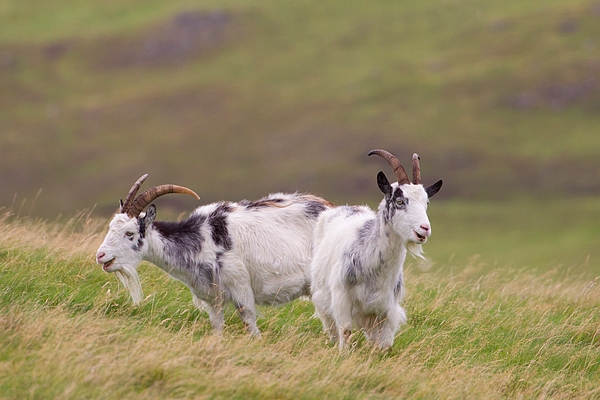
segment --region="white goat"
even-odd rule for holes
[[[345,206],[329,209],[320,214],[315,233],[314,252],[311,268],[311,290],[316,312],[333,342],[338,341],[340,350],[348,343],[352,328],[362,329],[370,342],[383,349],[391,346],[399,326],[406,322],[406,314],[400,303],[404,294],[403,264],[408,251],[415,256],[423,258],[421,244],[425,243],[431,232],[430,222],[426,214],[428,199],[436,194],[442,186],[441,180],[426,188],[421,185],[418,154],[413,154],[413,184],[408,178],[406,172],[396,157],[384,150],[372,150],[369,155],[376,154],[386,159],[394,170],[398,183],[390,184],[383,172],[377,174],[377,183],[384,196],[376,213],[367,206]]]
[[[213,328],[221,332],[224,322],[223,308],[226,301],[233,303],[251,335],[256,336],[260,334],[256,324],[256,304],[282,304],[309,293],[310,271],[313,233],[318,215],[333,204],[315,196],[300,194],[273,194],[257,201],[219,202],[199,207],[186,220],[179,222],[155,222],[156,208],[152,203],[145,213],[141,212],[155,199],[167,193],[184,193],[200,198],[190,189],[174,185],[162,185],[148,190],[133,200],[146,175],[134,184],[120,210],[110,222],[109,230],[96,255],[97,261],[108,272],[114,272],[129,290],[134,303],[138,304],[143,297],[137,269],[142,260],[150,261],[172,277],[183,282],[192,292],[194,305],[208,311]]]

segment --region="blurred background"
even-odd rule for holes
[[[418,1],[146,0],[3,0],[0,4],[0,205],[21,209],[23,214],[50,219],[92,209],[95,216],[109,217],[139,175],[150,173],[145,187],[170,182],[191,187],[202,197],[201,204],[219,200],[254,199],[275,191],[313,192],[337,203],[366,203],[375,207],[381,199],[375,177],[381,169],[391,178],[393,172],[383,160],[365,156],[374,147],[394,152],[408,168],[412,152],[420,153],[424,184],[444,179],[444,187],[432,202],[430,212],[434,233],[426,249],[436,261],[538,268],[567,267],[600,273],[600,226],[600,0],[422,0]],[[187,196],[167,196],[159,200],[159,217],[177,216],[199,204]]]

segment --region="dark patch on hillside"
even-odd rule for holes
[[[65,41],[59,41],[61,42],[56,42],[49,45],[42,47],[42,51],[46,60],[51,61],[58,59],[67,53],[71,45]]]
[[[6,50],[1,50],[0,53],[0,70],[6,71],[13,70],[14,70],[17,60],[15,56],[12,51]]]
[[[562,110],[568,107],[576,105],[596,96],[600,96],[600,86],[596,78],[590,77],[579,82],[571,83],[557,83],[547,84],[531,89],[522,91],[509,97],[507,101],[511,107],[522,110],[541,108],[548,108],[552,110]]]
[[[154,26],[138,34],[124,38],[120,37],[113,37],[102,40],[95,46],[95,59],[93,63],[96,68],[113,69],[141,66],[148,67],[182,64],[193,58],[201,56],[220,48],[240,35],[243,29],[243,21],[241,17],[228,12],[220,11],[186,11],[176,15],[168,21]]]
[[[444,179],[445,185],[439,197],[490,198],[505,198],[517,193],[541,196],[572,196],[600,194],[600,167],[594,157],[578,158],[572,155],[541,161],[526,157],[507,155],[480,155],[455,149],[446,151],[447,156],[439,154],[428,161],[428,168],[431,172],[423,178],[426,185],[439,178]]]

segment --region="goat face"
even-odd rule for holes
[[[425,243],[431,234],[431,226],[427,214],[427,206],[429,202],[429,198],[436,194],[442,186],[442,181],[439,181],[432,185],[425,188],[420,184],[408,184],[398,185],[398,183],[390,184],[388,180],[383,172],[379,172],[377,177],[378,185],[384,196],[380,206],[383,207],[385,221],[392,225],[395,232],[402,238],[404,242],[413,242],[419,244]]]
[[[156,214],[154,205],[151,205],[146,213],[142,213],[139,217],[132,217],[122,213],[115,215],[109,225],[109,230],[103,242],[97,251],[96,258],[97,263],[103,265],[103,270],[107,272],[114,272],[130,292],[132,299],[136,304],[140,302],[142,295],[141,286],[137,272],[137,268],[142,260],[147,248],[146,236],[149,228]]]

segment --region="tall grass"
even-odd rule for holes
[[[100,241],[106,221],[83,215],[61,224],[5,216],[0,223],[0,397],[5,398],[313,398],[565,398],[592,398],[600,396],[600,317],[596,311],[600,305],[599,277],[561,269],[544,271],[485,265],[478,256],[461,263],[449,262],[423,273],[415,264],[408,267],[406,307],[410,318],[389,352],[382,353],[367,346],[361,334],[354,334],[354,349],[341,355],[320,331],[320,322],[312,316],[314,309],[309,301],[296,301],[279,308],[262,307],[259,326],[263,333],[262,339],[250,340],[232,308],[226,312],[226,330],[220,337],[212,334],[208,317],[193,308],[188,290],[146,263],[140,269],[147,297],[138,308],[133,306],[113,275],[104,273],[93,261],[93,252]]]

